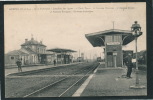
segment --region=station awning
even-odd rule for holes
[[[65,53],[72,52],[76,52],[76,51],[69,49],[57,48],[52,48],[54,49],[50,49],[46,51],[50,51],[58,53]]]
[[[91,43],[93,47],[101,46],[105,46],[105,36],[108,35],[112,35],[117,34],[115,35],[119,34],[122,35],[122,42],[123,40],[122,45],[126,45],[135,39],[135,37],[133,36],[131,31],[127,30],[120,30],[116,29],[112,29],[110,30],[102,31],[93,33],[85,34],[85,36],[90,43]]]

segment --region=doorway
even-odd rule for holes
[[[107,52],[107,67],[113,67],[113,52]]]

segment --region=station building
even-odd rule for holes
[[[107,30],[93,33],[85,34],[85,36],[90,43],[91,43],[93,47],[104,47],[104,55],[105,63],[105,67],[122,67],[123,65],[123,53],[122,46],[129,44],[129,43],[135,39],[135,37],[133,36],[131,31],[127,30],[109,29],[111,30]]]
[[[46,48],[47,46],[42,43],[42,41],[39,42],[32,37],[30,40],[26,39],[25,38],[25,42],[21,44],[21,48],[18,50],[14,50],[9,52],[5,54],[5,66],[9,66],[16,65],[16,61],[19,59],[21,59],[22,63],[22,65],[29,65],[46,64],[53,64],[54,59],[59,64],[67,64],[72,62],[73,58],[74,57],[70,54],[73,52],[77,52],[76,51],[68,49],[57,48],[46,50]]]
[[[53,64],[54,62],[55,59],[57,63],[62,64],[67,64],[72,62],[73,58],[72,53],[77,51],[75,51],[70,49],[56,48],[51,49],[47,50],[46,49],[47,46],[42,43],[42,41],[40,41],[40,42],[36,40],[35,40],[32,36],[30,40],[26,39],[25,40],[20,46],[22,47],[20,49],[11,51],[5,54],[5,66],[12,66],[16,65],[16,62],[19,58],[21,61],[23,66],[24,65],[32,65],[49,64]]]
[[[53,53],[51,52],[46,51],[46,45],[43,44],[42,41],[39,42],[32,37],[30,40],[26,39],[25,38],[25,42],[21,44],[21,48],[18,50],[14,50],[9,52],[5,54],[5,65],[16,65],[16,61],[19,59],[21,59],[22,63],[22,65],[28,65],[39,64],[43,64],[47,62],[49,60],[46,58],[51,57],[53,57]]]

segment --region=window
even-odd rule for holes
[[[106,36],[105,40],[107,42],[105,43],[114,42],[121,42],[121,36],[119,35],[111,35],[109,36],[110,35]]]
[[[106,36],[106,40],[105,38],[106,43],[111,42],[113,42],[113,36]]]
[[[121,36],[117,35],[114,35],[114,42],[121,42]]]
[[[107,52],[107,55],[113,55],[113,52]]]

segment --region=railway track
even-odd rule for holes
[[[80,85],[88,78],[89,74],[94,72],[94,71],[98,66],[100,64],[95,63],[97,64],[94,64],[90,66],[87,66],[91,68],[84,68],[81,70],[78,71],[80,72],[76,72],[72,75],[65,76],[65,77],[58,80],[54,82],[40,88],[34,91],[23,96],[23,98],[34,97],[59,97],[72,96],[73,94]],[[76,75],[79,74],[82,73],[82,75],[78,76]],[[64,87],[61,87],[62,86]],[[53,94],[55,95],[52,95]]]

